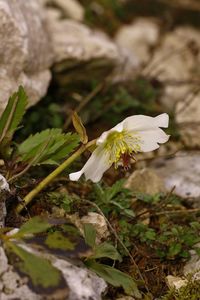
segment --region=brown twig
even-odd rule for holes
[[[87,96],[82,100],[75,110],[78,114],[95,96],[103,89],[103,88],[105,85],[107,77],[103,82],[99,83]],[[63,127],[65,131],[70,125],[72,120],[71,115],[67,118],[67,119]]]

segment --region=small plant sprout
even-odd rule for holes
[[[159,145],[168,141],[169,137],[160,127],[167,128],[169,121],[168,114],[164,113],[154,118],[152,117],[142,115],[130,116],[120,123],[108,131],[104,132],[96,141],[97,148],[94,151],[89,159],[81,170],[75,173],[69,175],[70,179],[76,181],[84,174],[87,180],[89,179],[94,182],[98,182],[102,177],[104,172],[114,164],[116,168],[121,164],[126,168],[129,167],[132,157],[134,160],[134,154],[141,152],[148,152],[159,148]]]

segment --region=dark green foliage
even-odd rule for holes
[[[134,217],[135,215],[134,211],[131,208],[131,203],[132,195],[128,189],[124,188],[124,180],[119,180],[111,187],[106,187],[104,188],[99,184],[94,185],[94,192],[91,196],[93,200],[95,200],[98,205],[99,205],[106,215],[110,213],[112,211],[116,212],[117,214],[124,215],[130,218]]]
[[[123,187],[123,180],[120,180],[111,187],[104,187],[100,185],[95,185],[94,190],[91,196],[92,200],[96,202],[108,218],[115,218],[118,225],[118,235],[125,245],[130,249],[133,247],[133,242],[145,244],[147,248],[154,249],[155,254],[159,257],[163,259],[173,260],[177,258],[188,258],[190,255],[188,250],[193,249],[198,253],[200,252],[195,246],[200,240],[200,235],[199,231],[200,225],[198,216],[191,216],[189,222],[188,220],[183,224],[183,218],[176,215],[176,209],[171,215],[169,210],[169,215],[164,212],[169,208],[177,207],[182,208],[181,199],[174,195],[168,196],[161,194],[151,195],[134,193]],[[137,210],[142,205],[142,210],[146,210],[147,218],[149,218],[149,225],[143,223],[141,219],[137,217]],[[150,213],[153,217],[158,215],[156,223],[151,223],[151,218],[147,215]],[[135,207],[132,200],[133,198],[137,199],[137,209]],[[187,216],[187,210],[185,210],[185,216]],[[124,255],[123,249],[120,249]]]
[[[1,154],[3,158],[6,158],[9,153],[8,149],[12,140],[13,135],[18,128],[19,125],[25,112],[26,107],[27,103],[27,96],[23,88],[20,86],[17,92],[16,92],[10,97],[7,105],[0,119],[0,148]]]

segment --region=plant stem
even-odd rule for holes
[[[16,208],[16,212],[19,213],[32,201],[35,196],[45,188],[50,183],[63,171],[75,160],[87,149],[96,143],[96,139],[95,139],[82,146],[68,158],[59,166],[51,173],[45,178],[32,190],[24,197],[23,202],[24,203],[20,203]]]

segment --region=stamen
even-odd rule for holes
[[[117,169],[118,163],[121,159],[123,164],[126,168],[130,163],[130,158],[132,158],[133,154],[141,151],[141,146],[140,148],[141,141],[140,137],[137,134],[137,132],[131,132],[124,130],[121,132],[111,132],[108,136],[107,138],[104,146],[106,151],[108,151],[109,155],[109,163],[114,163]]]

